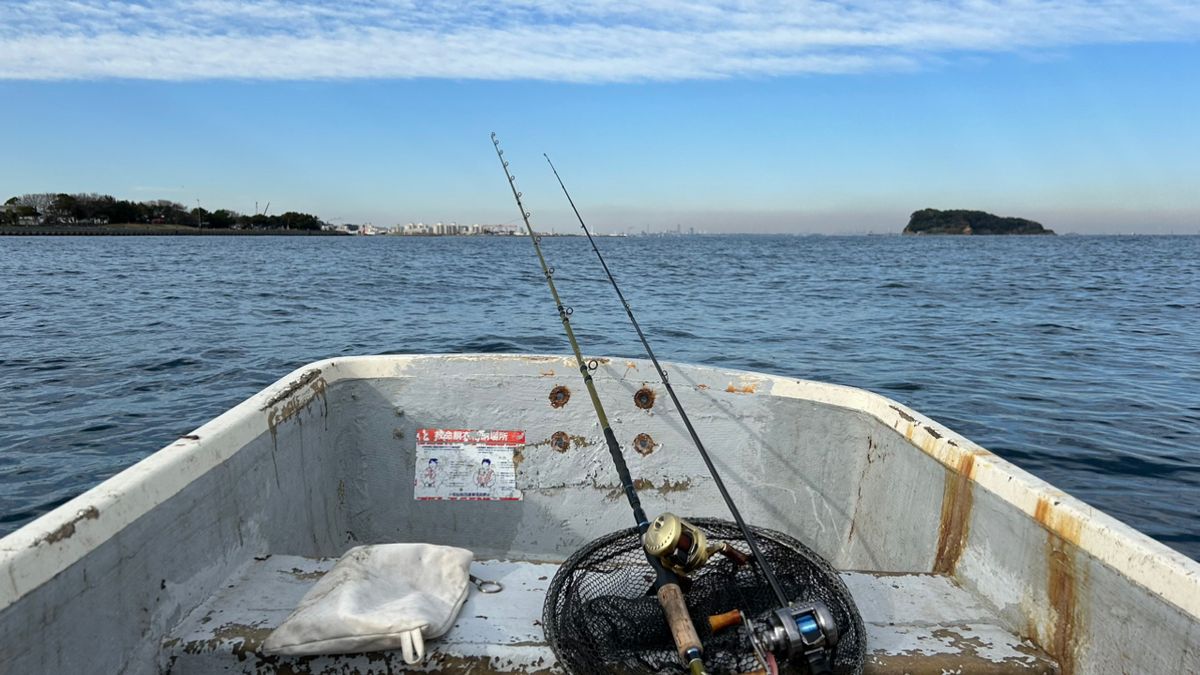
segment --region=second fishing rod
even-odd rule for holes
[[[785,660],[802,661],[813,675],[831,672],[831,656],[840,636],[828,607],[819,602],[797,603],[788,598],[773,569],[761,552],[755,536],[747,525],[684,408],[665,370],[660,363],[632,309],[552,161],[544,155],[604,271],[626,312],[629,320],[671,399],[678,414],[751,551],[752,559],[768,582],[778,602],[778,608],[768,617],[766,630],[751,639],[759,639],[763,647]],[[670,514],[665,514],[653,523],[660,536],[644,535],[644,543],[648,553],[660,554],[668,564],[678,561],[680,571],[685,573],[705,564],[709,553],[703,545],[695,546],[696,540],[703,541],[703,534],[697,531],[687,532],[688,523]]]
[[[619,444],[609,422],[591,374],[593,369],[584,358],[575,336],[571,323],[572,309],[564,304],[553,281],[554,270],[547,263],[540,246],[540,236],[535,233],[530,222],[530,213],[526,209],[511,172],[496,134],[492,133],[491,138],[525,225],[527,233],[533,245],[568,340],[602,430],[612,460],[635,520],[639,533],[645,535],[650,526]],[[688,612],[678,576],[657,557],[647,552],[646,557],[655,574],[654,589],[665,615],[680,658],[692,675],[708,675],[702,660],[703,647]]]

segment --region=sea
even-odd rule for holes
[[[1014,463],[1196,560],[1200,552],[1200,236],[919,237],[730,235],[602,237],[599,244],[660,358],[813,379],[869,389],[913,407]],[[359,354],[506,352],[568,354],[569,348],[528,238],[512,237],[16,237],[0,237],[0,534],[8,533],[154,452],[305,363],[328,357]],[[541,241],[585,353],[639,358],[643,351],[585,238],[547,236]]]

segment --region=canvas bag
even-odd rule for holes
[[[469,569],[474,554],[465,549],[427,544],[388,544],[353,547],[314,585],[284,622],[269,635],[262,645],[263,653],[290,655],[318,655],[401,649],[406,663],[418,663],[424,659],[424,640],[442,635],[452,626],[468,594]]]

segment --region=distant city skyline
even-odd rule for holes
[[[711,232],[898,232],[918,208],[964,208],[1034,219],[1059,232],[1200,232],[1200,86],[1200,5],[1170,2],[952,2],[948,3],[762,2],[705,5],[663,0],[643,14],[606,1],[563,8],[537,0],[418,5],[397,1],[327,5],[310,1],[218,3],[176,0],[155,3],[17,0],[6,4],[0,37],[0,120],[5,130],[0,194],[100,192],[124,199],[170,199],[252,212],[270,200],[272,211],[310,212],[330,221],[393,226],[410,222],[519,223],[487,134],[498,132],[539,231],[578,227],[541,154],[550,153],[589,224],[604,232],[695,228]]]

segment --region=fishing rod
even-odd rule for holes
[[[591,375],[596,366],[585,361],[575,336],[570,319],[573,309],[564,305],[553,281],[554,270],[548,266],[540,246],[540,236],[536,235],[530,223],[531,214],[524,206],[521,193],[516,189],[515,178],[509,170],[497,137],[493,131],[491,138],[536,253],[597,417],[602,428],[606,443],[640,534],[645,535],[650,527],[619,444],[608,420]],[[702,645],[687,609],[677,574],[665,566],[659,558],[647,552],[645,556],[655,573],[654,589],[666,616],[679,656],[692,675],[708,675],[702,659]]]
[[[762,554],[751,531],[742,516],[684,408],[634,314],[564,183],[548,155],[543,154],[550,166],[606,274],[659,377],[731,514],[739,527],[751,551],[753,559],[768,582],[780,606],[771,616],[763,640],[770,651],[789,658],[803,655],[813,673],[830,673],[829,651],[837,644],[838,632],[828,608],[821,603],[798,605],[788,598],[769,563]],[[685,532],[687,523],[670,514],[664,514],[655,523],[665,536],[656,540],[644,538],[647,551],[671,556],[676,553],[676,533]],[[703,537],[702,533],[685,535],[683,542],[691,545],[675,558],[686,560],[685,565],[701,566],[707,559],[703,544],[698,547],[693,542]]]

